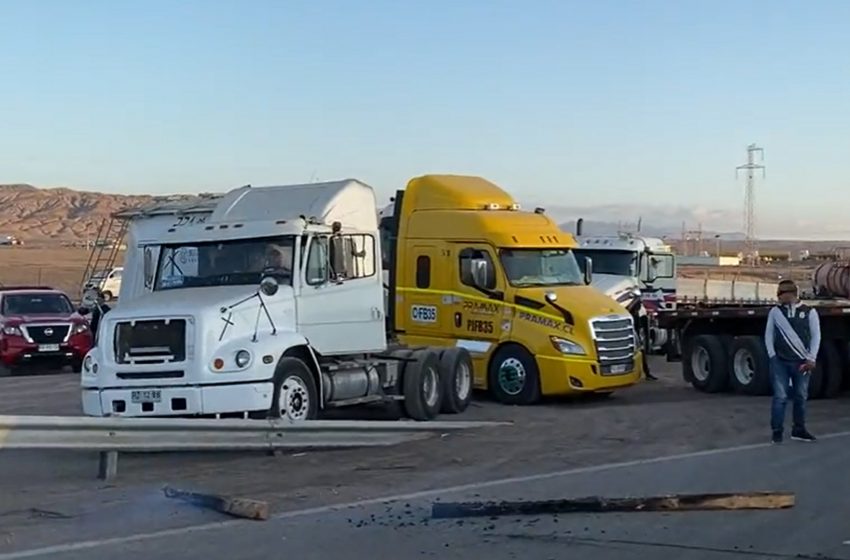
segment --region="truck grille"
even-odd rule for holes
[[[69,325],[40,325],[36,326],[32,325],[26,327],[27,333],[34,343],[41,344],[55,344],[62,343],[67,337],[70,327]]]
[[[114,344],[116,362],[120,364],[135,363],[148,364],[185,361],[186,352],[186,321],[182,319],[172,319],[168,320],[143,320],[132,322],[120,322],[116,325]]]
[[[619,375],[633,372],[635,363],[635,333],[633,320],[631,317],[614,316],[594,319],[591,322],[591,327],[602,375]]]

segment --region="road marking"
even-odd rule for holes
[[[575,468],[558,471],[465,484],[442,488],[316,507],[279,513],[270,517],[272,521],[328,513],[358,507],[362,507],[404,500],[414,500],[444,494],[450,494],[517,483],[533,482],[561,477],[689,459],[705,457],[772,447],[774,444],[768,442],[684,453],[680,454]],[[257,524],[253,521],[239,520],[228,520],[178,528],[168,529],[118,537],[64,544],[0,554],[0,560],[13,560],[92,549],[112,545],[120,545],[242,525]],[[826,440],[850,436],[850,430],[818,436],[819,440]],[[843,544],[850,544],[849,540]]]

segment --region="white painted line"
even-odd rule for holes
[[[680,454],[576,468],[539,474],[493,480],[383,497],[284,512],[271,516],[271,519],[284,519],[321,514],[342,510],[404,500],[414,500],[444,494],[450,494],[504,485],[537,481],[574,475],[695,458],[773,447],[772,443],[768,442],[684,453]],[[257,524],[255,521],[239,520],[230,520],[186,527],[176,528],[111,538],[77,542],[0,554],[0,560],[14,560],[97,548],[112,545],[118,545],[212,530],[241,525]],[[818,436],[819,441],[850,436],[850,430]]]

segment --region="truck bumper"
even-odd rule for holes
[[[81,392],[83,412],[88,416],[117,416],[140,417],[185,416],[250,412],[270,409],[273,390],[273,385],[270,381],[238,384],[191,386],[148,386],[128,388],[84,388]],[[132,402],[138,400],[147,402]]]
[[[583,360],[572,360],[568,358],[537,356],[537,360],[540,376],[542,395],[553,396],[593,392],[605,392],[632,386],[638,382],[642,374],[640,353],[635,358],[635,367],[633,371],[615,375],[602,375],[598,373],[599,369],[595,362]]]

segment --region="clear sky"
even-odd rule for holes
[[[383,198],[413,175],[435,172],[480,174],[506,187],[524,201],[567,207],[638,203],[693,208],[695,212],[724,210],[732,227],[740,224],[743,186],[733,168],[745,161],[747,143],[763,145],[768,178],[759,189],[759,220],[770,230],[783,220],[812,222],[793,227],[844,230],[850,189],[850,1],[703,1],[295,0],[147,0],[143,2],[92,0],[0,0],[0,128],[0,181],[131,193],[220,190],[248,183],[256,185],[355,177],[374,185]]]

